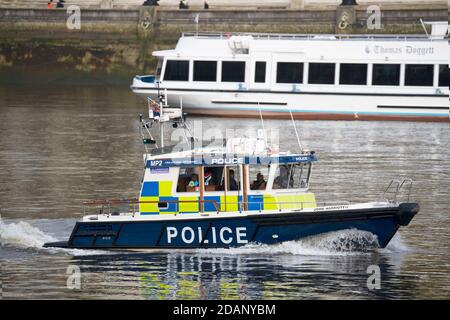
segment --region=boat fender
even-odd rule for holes
[[[399,209],[396,215],[397,220],[400,226],[407,226],[416,214],[419,212],[420,208],[419,204],[415,203],[403,203],[399,205]]]

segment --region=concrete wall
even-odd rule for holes
[[[66,26],[67,12],[63,9],[0,9],[0,83],[82,83],[92,85],[117,84],[129,84],[133,75],[152,72],[156,62],[151,55],[152,51],[173,47],[182,32],[195,30],[194,17],[199,14],[199,31],[302,33],[424,33],[418,20],[448,20],[448,10],[430,7],[382,10],[383,29],[377,30],[367,30],[366,25],[367,14],[364,6],[357,6],[356,11],[356,23],[342,31],[336,27],[336,9],[318,10],[207,10],[173,10],[160,8],[142,7],[138,10],[100,10],[86,9],[81,12],[81,30],[69,30]],[[144,28],[144,21],[148,21],[148,27]]]
[[[282,8],[299,9],[335,7],[340,4],[343,0],[185,0],[189,5],[191,9],[198,9],[203,7],[205,1],[208,3],[211,9],[219,9],[223,8],[232,9],[259,8]],[[74,4],[83,8],[100,9],[136,9],[143,4],[144,0],[66,0],[66,6]],[[0,8],[47,8],[47,4],[50,0],[0,0]],[[422,0],[384,0],[380,1],[368,0],[356,0],[359,5],[369,5],[374,4],[382,6],[408,6],[421,5],[425,2]],[[160,0],[159,5],[163,8],[177,8],[180,0]],[[450,0],[427,0],[426,4],[434,6],[438,5],[445,6],[450,6]]]

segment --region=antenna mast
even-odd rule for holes
[[[268,147],[268,145],[267,140],[265,127],[264,124],[264,120],[262,115],[261,106],[260,108],[260,104],[258,101],[258,106],[260,117],[261,122],[262,126],[264,139],[266,150],[270,149]]]
[[[291,117],[291,121],[292,121],[296,136],[298,145],[299,145],[300,151],[302,153],[303,153],[303,149],[298,132],[297,127],[295,123],[291,109],[289,109],[290,117]]]

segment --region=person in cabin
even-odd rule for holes
[[[229,170],[228,176],[229,176],[228,188],[227,190],[231,191],[235,191],[239,190],[239,185],[235,178],[235,174],[234,170]],[[220,192],[221,191],[225,190],[225,186],[224,179],[222,179],[222,181],[219,187]]]
[[[188,178],[186,177],[181,177],[178,179],[177,188],[177,192],[187,192],[187,188],[188,182],[187,183]]]
[[[263,175],[259,172],[257,175],[257,179],[254,181],[253,182],[251,186],[251,190],[265,190],[266,186],[266,182]]]
[[[190,180],[188,184],[188,187],[191,188],[195,188],[199,187],[199,182],[198,175],[194,173],[190,175]]]
[[[239,190],[239,187],[237,182],[234,177],[235,177],[235,173],[234,170],[229,170],[229,190],[234,191]]]

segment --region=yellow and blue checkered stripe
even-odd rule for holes
[[[195,213],[199,212],[199,196],[188,196],[172,197],[173,187],[173,181],[150,181],[144,182],[141,190],[140,201],[152,201],[155,203],[140,203],[140,210],[141,214],[152,214]],[[260,195],[248,195],[248,210],[254,211],[255,210],[270,210],[312,208],[316,207],[314,193],[305,193],[307,194],[285,195],[281,195],[273,196],[268,194]],[[204,212],[217,212],[214,202],[217,204],[221,211],[239,211],[239,205],[242,201],[242,196],[232,195],[222,196],[204,196]],[[167,208],[158,208],[158,202],[167,202]],[[182,202],[184,201],[194,201],[192,202]]]

